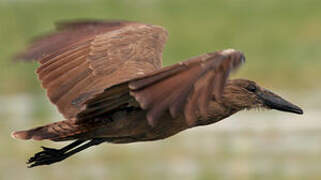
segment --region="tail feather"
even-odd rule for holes
[[[81,124],[76,124],[74,120],[65,120],[42,126],[38,127],[28,130],[19,131],[15,131],[12,133],[12,137],[18,139],[27,140],[31,139],[36,140],[45,140],[45,139],[57,141],[69,139],[74,139],[70,137],[72,137],[88,132],[90,128],[87,127]]]

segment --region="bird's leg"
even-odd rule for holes
[[[95,145],[98,145],[106,140],[98,138],[97,139],[93,139],[91,140],[87,143],[80,146],[78,146],[86,141],[84,140],[77,140],[66,146],[60,149],[55,149],[51,148],[43,147],[43,151],[37,153],[32,157],[28,160],[27,164],[31,164],[28,166],[29,168],[41,165],[49,165],[63,160],[71,156],[76,153]]]
[[[31,163],[42,157],[47,156],[57,156],[62,155],[66,152],[72,149],[85,142],[85,140],[76,140],[70,144],[60,149],[49,148],[47,147],[42,146],[43,151],[37,153],[32,157],[28,160],[27,164]]]

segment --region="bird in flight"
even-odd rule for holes
[[[228,79],[229,74],[244,62],[245,58],[242,52],[232,49],[221,50],[200,55],[167,67],[162,67],[162,53],[168,34],[163,27],[135,22],[123,21],[75,21],[56,23],[57,31],[38,38],[24,51],[14,58],[26,61],[35,60],[41,63],[36,72],[50,101],[57,106],[59,112],[64,116],[64,120],[27,130],[13,132],[12,136],[17,139],[30,140],[44,140],[61,141],[74,140],[72,143],[60,149],[42,147],[42,151],[37,153],[28,160],[29,167],[52,164],[61,161],[82,150],[105,142],[114,143],[127,143],[158,140],[170,137],[186,129],[215,123],[237,112],[245,109],[260,108],[273,109],[300,114],[304,114],[302,109],[268,90],[261,87],[255,82],[244,79]]]

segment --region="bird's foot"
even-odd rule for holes
[[[32,157],[28,160],[27,164],[29,165],[28,168],[29,168],[41,165],[47,165],[55,163],[63,160],[69,156],[66,156],[64,151],[57,149],[44,147],[40,147],[44,150],[42,151],[37,153]]]

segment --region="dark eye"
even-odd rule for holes
[[[247,90],[251,92],[255,92],[257,89],[255,85],[250,84],[250,85],[246,87]]]

